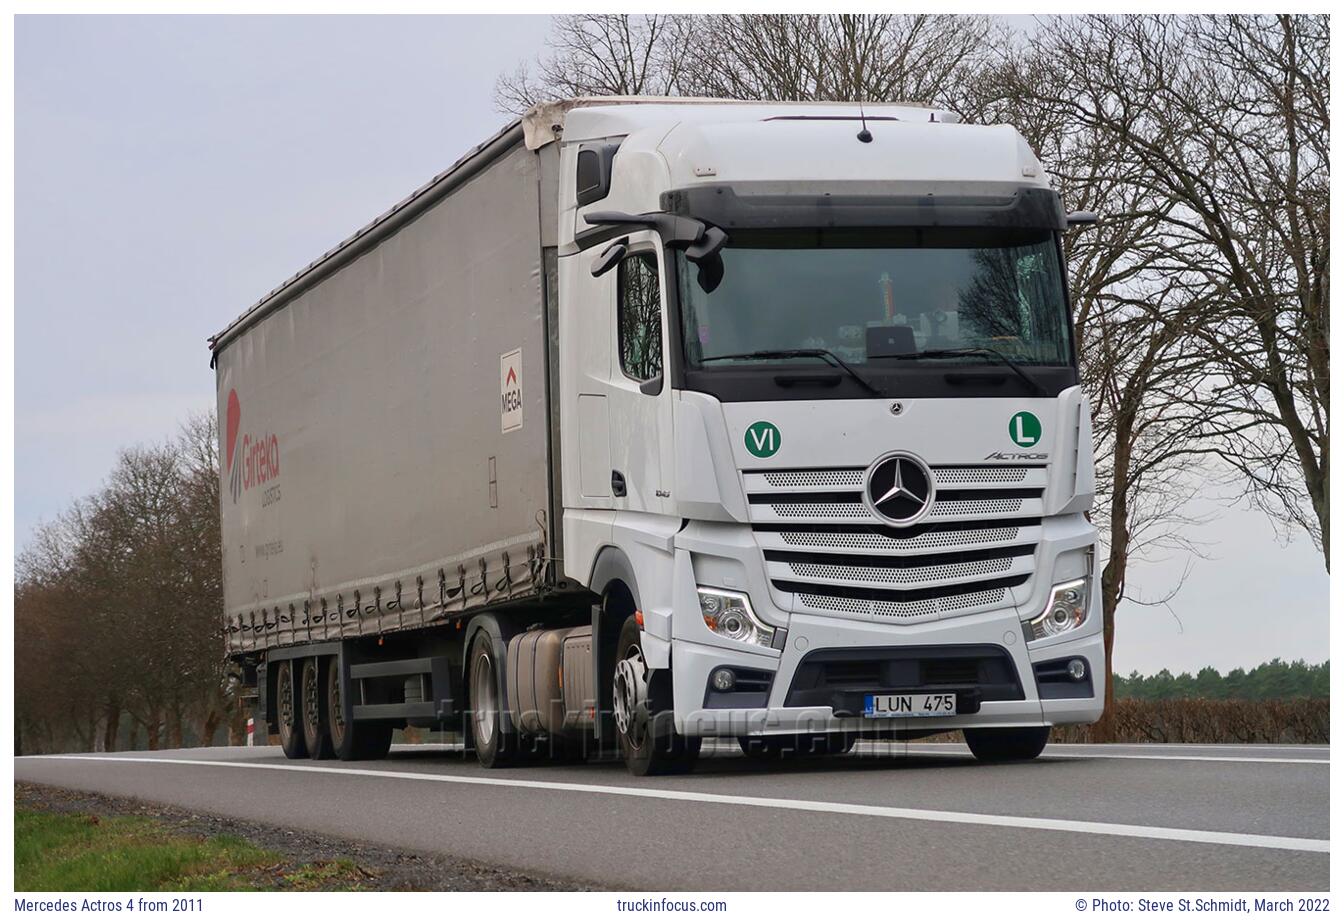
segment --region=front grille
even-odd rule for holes
[[[977,525],[971,529],[945,529],[921,532],[919,536],[897,537],[892,534],[916,531],[918,527],[902,531],[879,527],[848,530],[779,530],[780,539],[789,546],[865,550],[876,550],[891,553],[1005,543],[1016,540],[1021,526],[983,527]],[[757,533],[767,532],[765,527],[757,527]]]
[[[749,510],[757,542],[763,550],[773,589],[794,595],[798,609],[824,615],[883,622],[919,622],[1003,605],[1011,600],[1007,590],[1028,583],[1034,572],[1034,558],[1040,532],[1046,471],[1042,466],[948,466],[932,468],[938,489],[927,518],[914,527],[896,529],[872,514],[863,500],[864,468],[785,470],[745,473]]]
[[[799,471],[767,472],[763,477],[773,488],[823,487],[856,487],[861,486],[864,472],[860,469],[847,469],[843,470]]]

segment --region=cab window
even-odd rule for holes
[[[654,379],[662,374],[662,340],[661,301],[657,258],[652,252],[640,252],[628,256],[618,265],[617,288],[617,308],[618,342],[621,370],[630,378],[642,382]]]

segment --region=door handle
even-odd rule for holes
[[[611,474],[611,486],[612,492],[615,497],[625,497],[627,493],[625,478],[621,472],[613,470]]]

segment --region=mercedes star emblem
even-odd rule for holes
[[[880,458],[868,471],[864,495],[869,509],[878,517],[894,525],[907,526],[924,517],[932,505],[934,498],[933,476],[927,465],[917,457],[906,453],[893,453]]]

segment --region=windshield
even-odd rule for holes
[[[1069,326],[1060,260],[1053,233],[1043,230],[920,228],[890,230],[838,229],[763,231],[734,230],[723,252],[723,281],[709,294],[695,281],[695,266],[678,259],[685,355],[689,369],[709,369],[806,358],[778,354],[751,356],[758,351],[826,350],[847,363],[880,369],[934,363],[935,357],[919,358],[917,353],[941,351],[938,364],[979,364],[1004,358],[1019,366],[1066,366],[1072,364]],[[945,354],[948,349],[981,349],[981,353]]]

